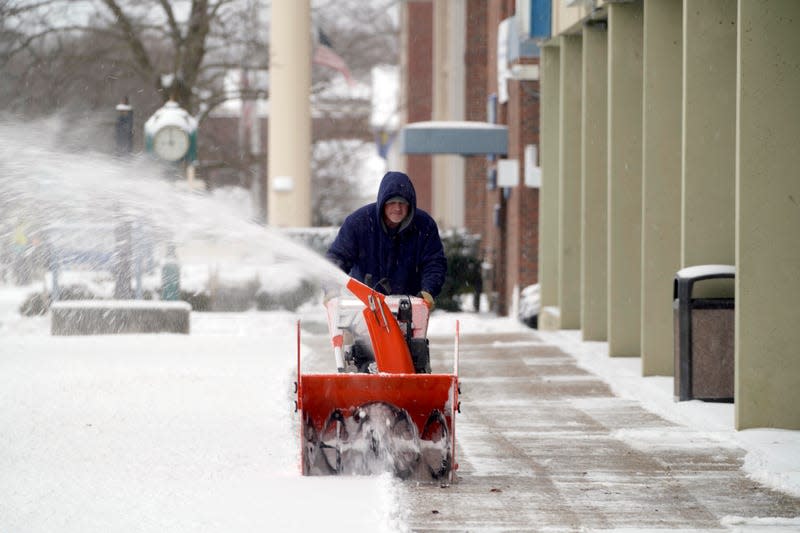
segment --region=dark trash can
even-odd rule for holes
[[[673,304],[674,316],[675,352],[674,393],[676,400],[682,401],[694,399],[733,402],[734,396],[734,298],[692,298],[693,285],[698,281],[731,278],[735,278],[735,267],[728,265],[701,265],[684,268],[677,272],[674,282],[674,297]]]

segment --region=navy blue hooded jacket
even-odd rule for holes
[[[376,202],[361,207],[347,217],[327,253],[327,257],[352,277],[364,283],[370,275],[372,286],[385,279],[389,282],[389,288],[377,287],[379,291],[388,294],[399,294],[416,295],[421,291],[426,291],[434,297],[438,295],[444,282],[446,271],[446,260],[436,223],[430,215],[416,207],[416,194],[410,178],[402,172],[388,172],[381,181]],[[390,199],[399,195],[408,201],[409,213],[398,227],[393,230],[388,228],[383,221],[384,204]]]

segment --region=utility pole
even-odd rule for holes
[[[311,155],[311,124],[310,101],[311,75],[311,21],[309,0],[273,0],[271,10],[269,90],[268,170],[267,211],[269,225],[281,227],[307,227],[311,225],[310,161]]]

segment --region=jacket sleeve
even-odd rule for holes
[[[336,237],[326,253],[326,258],[336,265],[347,274],[349,274],[355,262],[358,253],[356,236],[354,231],[355,223],[352,216],[348,216],[342,225]]]
[[[447,262],[436,223],[431,219],[430,223],[422,235],[422,249],[420,265],[421,281],[421,290],[425,291],[436,297],[440,292],[444,283],[447,270]]]

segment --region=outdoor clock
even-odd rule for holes
[[[183,158],[188,152],[190,145],[190,139],[188,134],[181,127],[173,125],[166,125],[158,130],[153,137],[153,151],[161,158],[168,161],[177,161]]]

